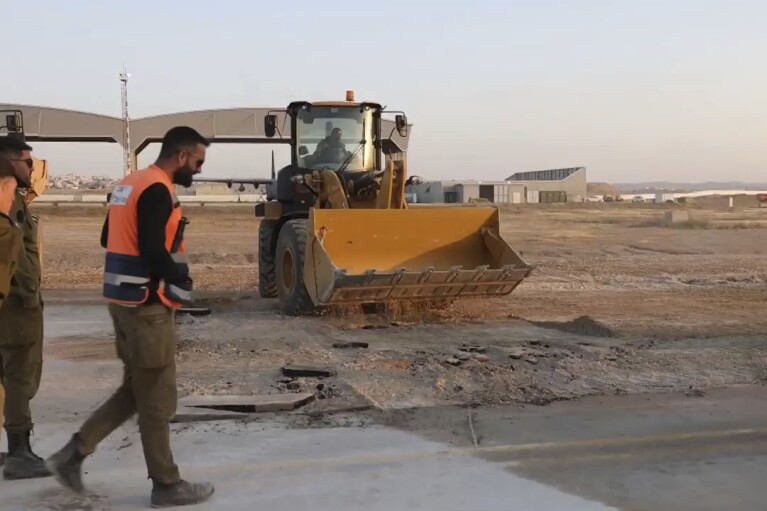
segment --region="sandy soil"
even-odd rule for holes
[[[670,206],[625,204],[528,206],[503,209],[503,235],[536,270],[509,298],[461,303],[432,313],[411,308],[389,316],[373,317],[347,311],[318,318],[285,318],[277,313],[274,301],[253,297],[233,303],[215,303],[212,317],[181,319],[179,355],[181,389],[186,393],[285,392],[316,389],[331,401],[366,402],[386,407],[459,402],[497,403],[513,401],[540,403],[597,393],[636,392],[765,381],[766,355],[758,339],[767,326],[763,303],[767,297],[763,235],[767,222],[767,211],[740,202],[732,212],[715,202],[687,207],[691,221],[670,227],[663,225],[663,212]],[[197,289],[239,291],[255,297],[257,284],[257,221],[251,207],[210,207],[185,209],[191,222],[187,237]],[[44,286],[48,289],[98,289],[104,254],[98,243],[104,209],[95,208],[37,206],[45,233]],[[81,359],[114,357],[110,343],[63,338],[48,347],[53,358]],[[282,378],[278,368],[287,363],[322,365],[334,368],[338,375],[324,380]],[[369,342],[368,349],[338,349],[332,344],[352,340]]]
[[[502,211],[502,234],[536,270],[512,295],[503,299],[454,306],[450,317],[497,319],[513,316],[538,321],[571,319],[586,314],[625,334],[668,336],[672,334],[700,336],[762,332],[767,323],[767,316],[761,314],[767,276],[764,256],[767,252],[762,236],[767,225],[767,209],[743,207],[730,212],[723,208],[690,208],[691,223],[672,228],[661,226],[665,205],[608,205],[519,207]],[[187,231],[193,273],[197,289],[255,292],[257,285],[257,222],[251,206],[185,208],[191,223]],[[98,243],[104,208],[36,207],[44,228],[44,287],[48,289],[99,289],[103,266],[103,252]]]

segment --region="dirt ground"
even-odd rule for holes
[[[636,392],[663,389],[697,391],[708,386],[765,382],[767,354],[759,341],[767,324],[763,230],[767,225],[767,210],[740,199],[730,211],[720,199],[688,205],[612,204],[511,206],[502,210],[502,234],[527,262],[536,266],[534,273],[507,298],[462,303],[430,313],[415,307],[377,318],[347,311],[316,318],[286,318],[277,313],[276,302],[257,297],[257,222],[251,206],[186,207],[187,238],[197,290],[239,292],[244,298],[233,302],[213,301],[214,314],[205,318],[181,318],[179,356],[181,389],[186,393],[246,393],[315,390],[322,399],[315,406],[371,404],[387,408],[465,402],[488,404],[520,401],[538,404],[590,394]],[[60,295],[68,290],[99,289],[104,258],[98,239],[104,213],[103,207],[37,207],[44,231],[44,287]],[[74,360],[112,358],[110,339],[65,338],[49,344],[49,356]],[[279,368],[288,363],[333,367],[336,375],[323,379],[282,377]],[[662,220],[667,209],[685,209],[691,220],[667,227]],[[336,342],[367,341],[368,348],[335,348]]]

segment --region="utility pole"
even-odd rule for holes
[[[131,173],[132,164],[131,160],[130,137],[130,120],[128,110],[128,79],[131,75],[127,73],[127,68],[124,64],[123,71],[119,74],[121,85],[122,107],[123,129],[123,144],[124,152],[123,157],[124,171],[124,175]]]

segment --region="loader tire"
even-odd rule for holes
[[[277,224],[276,220],[261,220],[259,227],[259,275],[258,284],[260,296],[264,298],[276,298],[278,293],[277,288],[274,243],[274,231]]]
[[[306,289],[304,279],[304,262],[307,237],[307,220],[300,219],[287,221],[280,231],[276,247],[277,288],[282,311],[285,315],[296,316],[313,312],[315,308]]]

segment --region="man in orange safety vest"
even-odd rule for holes
[[[151,501],[157,507],[197,504],[208,499],[214,492],[212,484],[193,484],[182,480],[172,455],[169,439],[169,424],[176,410],[177,398],[175,356],[175,311],[189,300],[192,287],[183,236],[186,221],[175,193],[175,185],[189,187],[204,163],[208,141],[191,127],[176,127],[166,132],[157,161],[148,168],[129,174],[112,190],[101,242],[106,249],[103,291],[115,329],[117,353],[124,365],[124,378],[121,386],[82,426],[65,447],[48,459],[47,465],[61,484],[82,494],[81,468],[84,458],[93,453],[100,442],[137,412],[141,438],[148,474],[153,482]]]

